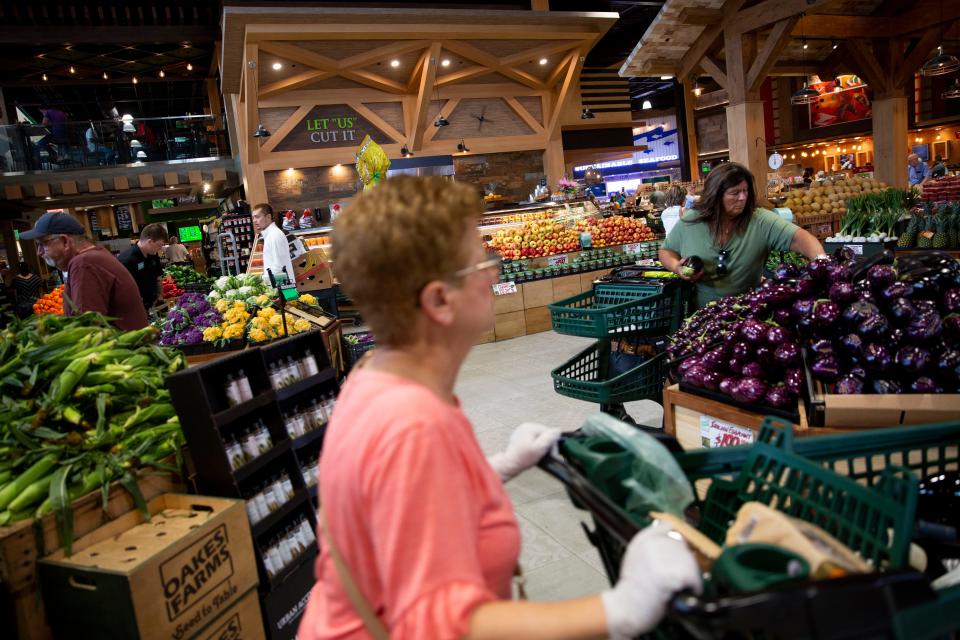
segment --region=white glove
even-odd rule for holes
[[[559,439],[561,432],[536,423],[525,422],[518,426],[512,433],[506,450],[493,455],[488,460],[491,466],[500,476],[504,483],[523,471],[535,465]]]
[[[660,621],[671,598],[680,591],[690,589],[699,594],[702,588],[700,572],[693,555],[687,546],[670,527],[663,524],[654,523],[635,535],[629,544],[621,564],[620,579],[612,589],[601,594],[606,615],[608,634],[612,640],[628,640],[654,629]]]

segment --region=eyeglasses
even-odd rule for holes
[[[488,254],[485,260],[474,265],[466,267],[453,273],[451,277],[458,279],[479,271],[494,270],[499,271],[502,263],[502,257],[497,254]]]
[[[46,251],[49,243],[57,239],[61,236],[53,235],[55,236],[48,236],[44,238],[38,238],[34,241],[38,246],[40,248]]]
[[[723,276],[727,274],[727,266],[726,262],[729,255],[729,251],[725,249],[721,249],[718,254],[716,270],[716,275]]]

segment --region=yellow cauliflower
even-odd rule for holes
[[[217,340],[221,338],[222,334],[222,330],[218,325],[213,327],[208,327],[203,330],[203,337],[204,341],[208,342],[212,342]]]
[[[312,295],[307,293],[300,295],[299,300],[306,304],[311,305],[316,304],[316,298]]]

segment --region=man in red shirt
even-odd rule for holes
[[[37,241],[39,255],[48,265],[56,267],[67,274],[67,281],[64,292],[64,309],[67,316],[91,311],[100,313],[113,319],[117,327],[126,331],[144,328],[149,322],[135,281],[127,269],[107,250],[94,244],[84,236],[84,227],[72,216],[64,212],[48,212],[40,217],[32,230],[22,233],[20,238]]]

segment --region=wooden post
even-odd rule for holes
[[[766,200],[767,168],[763,105],[762,101],[749,100],[736,104],[731,104],[726,108],[727,124],[727,133],[730,159],[747,167],[753,174],[760,203]]]
[[[683,116],[686,125],[685,128],[686,133],[684,142],[685,146],[685,152],[689,168],[690,178],[693,182],[699,178],[698,147],[696,134],[695,105],[697,97],[693,94],[693,84],[689,78],[683,78],[682,83],[684,110]]]
[[[553,137],[549,139],[543,154],[543,159],[544,171],[547,181],[547,186],[551,189],[555,189],[560,179],[564,175],[565,169],[564,156],[561,136],[558,131]]]
[[[890,187],[907,188],[907,99],[904,95],[874,99],[873,106],[874,174],[876,179],[886,182]]]

